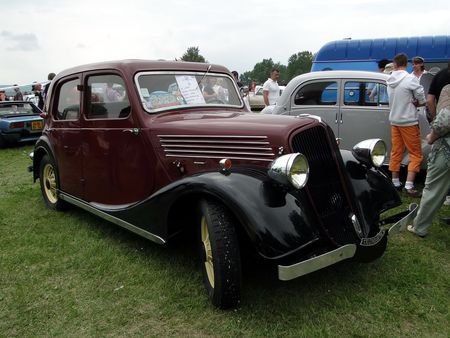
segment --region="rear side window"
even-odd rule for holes
[[[337,82],[333,81],[323,81],[317,82],[309,83],[300,88],[296,93],[294,97],[294,105],[336,105],[337,101]]]
[[[57,111],[55,117],[58,120],[78,120],[80,115],[80,93],[78,89],[78,86],[80,83],[79,79],[75,79],[64,83],[61,86],[59,91],[58,102],[58,106]]]
[[[87,84],[87,110],[86,117],[89,119],[110,119],[125,118],[130,114],[131,108],[124,82],[120,76],[110,74],[112,75],[98,75],[88,77]]]
[[[388,105],[388,101],[387,88],[385,84],[373,82],[355,81],[350,81],[345,83],[344,88],[344,105],[361,106],[369,106]]]

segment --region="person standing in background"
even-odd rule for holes
[[[422,152],[420,131],[418,123],[418,113],[416,107],[425,105],[426,101],[424,91],[417,78],[406,71],[408,59],[406,54],[400,53],[395,56],[393,61],[394,65],[394,70],[387,80],[390,111],[389,118],[391,125],[392,145],[389,169],[392,173],[392,182],[396,188],[400,188],[401,184],[399,178],[400,167],[405,148],[406,147],[409,153],[410,159],[405,187],[405,192],[412,197],[421,197],[420,192],[414,189],[414,182],[416,175],[420,170],[423,157]]]
[[[33,89],[35,96],[37,100],[37,105],[39,109],[43,110],[44,106],[44,101],[42,93],[42,87],[41,83],[35,83],[33,87]]]
[[[23,101],[23,95],[21,91],[19,86],[16,83],[14,86],[15,95],[14,96],[14,101]]]
[[[431,224],[435,214],[442,204],[450,187],[450,85],[445,85],[440,94],[440,99],[437,105],[437,115],[431,124],[431,131],[426,138],[428,143],[432,145],[428,160],[428,164],[425,185],[417,214],[412,225],[407,225],[407,230],[415,234],[420,237],[425,237]]]
[[[417,56],[413,58],[412,59],[412,66],[413,70],[411,74],[412,74],[420,81],[421,76],[426,73],[424,65],[424,60],[422,57],[418,56]]]
[[[49,82],[45,84],[43,94],[43,99],[46,100],[48,91],[50,86],[51,82],[56,75],[55,73],[49,73],[48,76],[48,80]]]
[[[279,97],[280,93],[280,91],[279,86],[277,81],[278,81],[280,73],[278,69],[274,68],[271,72],[271,76],[266,81],[263,85],[263,96],[265,107],[275,105]]]
[[[449,61],[446,69],[441,70],[434,76],[429,89],[427,97],[427,107],[429,112],[432,120],[436,115],[436,106],[439,102],[441,90],[447,85],[450,84],[450,61]],[[444,205],[450,205],[450,189],[449,189]],[[450,224],[450,218],[448,217],[443,220],[448,224]]]

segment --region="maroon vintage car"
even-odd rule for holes
[[[229,70],[220,66],[201,63],[126,60],[80,66],[61,72],[51,84],[43,134],[35,146],[33,161],[34,180],[39,179],[44,200],[50,208],[62,211],[67,204],[75,205],[160,244],[189,232],[194,233],[197,239],[205,284],[213,304],[222,308],[234,306],[240,301],[241,279],[241,254],[253,251],[277,269],[279,280],[289,280],[349,258],[370,261],[382,255],[385,249],[389,232],[400,230],[417,210],[412,208],[388,219],[381,219],[380,214],[402,202],[389,180],[378,168],[384,161],[385,147],[382,140],[368,140],[356,145],[353,151],[339,150],[331,129],[317,117],[305,115],[295,117],[253,114],[247,111]],[[389,231],[380,225],[397,222]],[[242,251],[242,244],[251,249]]]

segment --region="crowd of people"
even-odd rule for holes
[[[427,94],[420,82],[422,76],[427,73],[424,65],[425,61],[423,57],[417,56],[411,59],[413,69],[411,73],[407,73],[408,57],[405,53],[400,53],[393,58],[392,62],[386,59],[381,60],[378,64],[379,71],[389,74],[387,81],[387,90],[382,86],[370,88],[369,99],[375,95],[386,95],[389,102],[390,111],[389,118],[391,126],[391,150],[389,167],[392,177],[392,183],[398,190],[413,198],[421,198],[417,215],[413,223],[406,228],[411,232],[421,237],[426,236],[434,216],[442,204],[450,205],[450,83],[450,60],[447,68],[440,71],[434,76]],[[422,192],[415,188],[415,178],[420,171],[423,158],[419,122],[419,116],[422,112],[429,117],[431,131],[426,138],[431,147],[431,151],[427,160],[427,174]],[[263,94],[265,106],[270,107],[275,105],[280,94],[278,83],[279,69],[272,69],[270,76],[263,86]],[[400,180],[400,169],[405,149],[409,152],[409,159],[406,180],[403,184]],[[450,217],[444,217],[443,222],[450,224]],[[384,90],[384,93],[377,93],[376,90]],[[267,108],[264,112],[271,112]]]
[[[26,99],[31,101],[43,111],[45,99],[51,82],[56,75],[55,73],[48,73],[48,82],[43,85],[39,82],[35,82],[32,84],[31,93],[24,94],[19,86],[16,84],[13,85],[14,91],[14,95],[11,100],[18,101],[24,101],[26,95],[30,96]],[[0,101],[9,101],[10,99],[6,94],[5,90],[1,88],[0,93]]]

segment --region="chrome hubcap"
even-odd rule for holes
[[[44,167],[43,173],[43,177],[44,187],[45,193],[48,199],[51,203],[56,203],[57,201],[56,188],[56,178],[54,169],[52,165],[48,164]]]
[[[204,262],[205,268],[210,285],[214,288],[214,275],[213,258],[210,240],[209,237],[208,226],[205,217],[203,216],[201,220],[201,239],[204,247],[205,255],[205,260]]]

